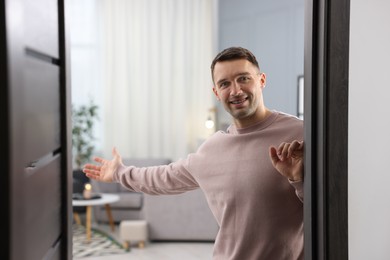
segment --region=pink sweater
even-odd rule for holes
[[[245,129],[237,129],[233,126],[229,127],[227,133],[220,131],[216,133],[200,146],[197,152],[169,165],[143,168],[127,167],[121,167],[115,174],[114,179],[129,189],[150,194],[176,194],[195,189],[200,187],[204,192],[210,208],[220,227],[215,243],[213,260],[285,260],[303,259],[303,182],[292,183],[275,170],[269,158],[268,150],[271,145],[277,146],[282,142],[289,142],[295,140],[303,140],[303,122],[295,117],[274,111],[267,119]]]

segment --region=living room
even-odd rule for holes
[[[323,182],[306,182],[305,197],[309,199],[310,214],[306,215],[308,222],[321,220],[321,223],[305,223],[305,259],[331,258],[338,259],[389,259],[389,207],[385,206],[389,196],[387,162],[389,135],[388,112],[388,88],[383,88],[388,82],[389,39],[387,31],[389,3],[381,0],[331,1],[305,1],[305,15],[309,14],[305,27],[306,42],[305,50],[305,90],[328,90],[320,93],[320,104],[310,101],[314,96],[307,95],[309,102],[305,102],[306,122],[312,125],[308,134],[325,134],[320,138],[314,137],[321,145],[307,153],[308,161],[314,158],[319,159],[312,166],[320,166]],[[78,220],[86,229],[87,209],[74,210],[72,203],[72,189],[71,120],[71,94],[70,66],[67,54],[70,49],[67,45],[70,1],[38,0],[34,1],[6,0],[1,3],[0,54],[1,64],[0,77],[2,84],[0,99],[0,116],[4,125],[0,130],[0,145],[3,157],[1,168],[1,200],[4,210],[1,228],[5,237],[0,258],[13,260],[50,259],[72,259],[73,232],[72,227]],[[273,48],[264,53],[258,50],[259,45],[263,50],[263,39],[279,33],[281,22],[288,27],[294,23],[277,15],[272,22],[264,23],[262,9],[268,10],[264,1],[221,1],[217,4],[218,43],[214,53],[232,44],[248,46],[260,57],[262,66],[273,64]],[[214,242],[160,242],[149,241],[144,244],[135,243],[126,254],[99,257],[101,259],[182,259],[210,259]],[[104,206],[101,214],[109,220],[98,224],[95,209],[90,216],[92,225],[120,240],[120,222],[111,227],[109,212],[114,213],[113,204],[118,198],[117,193],[107,197],[102,191],[100,199],[89,200],[109,204],[108,210]],[[230,119],[218,105],[197,111],[212,130],[225,129]],[[255,42],[241,18],[247,17],[240,10],[241,3],[246,3],[250,14],[257,14],[255,19],[250,19],[250,29],[260,28],[267,37],[257,31],[259,39]],[[110,116],[100,114],[95,132],[97,141],[94,145],[96,154],[104,155],[103,134],[102,121]],[[134,160],[136,156],[125,147],[135,147],[133,141],[129,142],[119,135],[118,140],[105,140],[109,147],[120,144],[120,152]],[[291,92],[275,93],[268,86],[266,90],[273,108],[285,104],[271,100]],[[292,95],[285,98],[299,103],[299,76]],[[295,45],[290,39],[274,36],[273,44]],[[192,140],[192,144],[182,149],[196,149],[204,137],[200,135]],[[146,130],[142,117],[136,118],[138,131],[151,131],[155,125]],[[99,106],[99,113],[106,110],[102,105],[110,104],[92,95]],[[96,188],[81,186],[86,193],[95,196]],[[287,77],[269,77],[269,86]],[[272,68],[286,63],[279,61],[264,70],[268,75]],[[322,133],[318,125],[331,127],[330,134]],[[222,16],[228,5],[232,8],[233,15]],[[82,230],[82,241],[89,239],[86,230]],[[82,87],[100,85],[89,80]],[[89,99],[80,98],[76,105],[85,104]],[[291,107],[291,113],[300,112],[299,106]],[[143,222],[138,222],[138,230],[145,231]],[[313,111],[313,105],[318,107],[326,103],[326,107]],[[134,228],[131,221],[126,223],[125,228]],[[322,198],[315,197],[318,191],[322,192]],[[149,119],[145,121],[157,122],[159,118]],[[254,6],[255,2],[260,2],[263,6]],[[74,217],[72,213],[78,213],[80,218]],[[268,57],[268,62],[263,62],[263,57]],[[290,111],[290,106],[280,110]],[[81,95],[89,96],[88,90]],[[146,149],[154,150],[153,144]],[[279,6],[272,11],[284,9]],[[350,119],[342,116],[349,113]],[[142,142],[138,149],[145,148]],[[93,65],[94,59],[86,64]],[[159,134],[153,140],[161,138]],[[200,255],[193,252],[205,252]]]

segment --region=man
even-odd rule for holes
[[[261,72],[255,56],[248,50],[238,47],[233,47],[224,50],[216,56],[211,66],[212,77],[214,83],[213,92],[233,119],[233,123],[226,132],[219,131],[202,144],[198,151],[183,159],[166,166],[139,168],[123,165],[119,153],[113,148],[113,159],[94,158],[100,165],[86,164],[84,171],[88,177],[105,182],[119,182],[128,189],[149,194],[176,194],[199,188],[203,190],[209,205],[220,227],[215,243],[213,258],[217,260],[260,260],[303,259],[303,144],[302,140],[303,130],[302,121],[295,117],[279,112],[269,110],[264,104],[262,92],[266,83],[266,76]]]

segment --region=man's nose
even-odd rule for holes
[[[234,83],[231,90],[231,94],[232,96],[236,96],[242,93],[242,89],[240,85],[241,84],[235,83]]]

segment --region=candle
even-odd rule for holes
[[[86,183],[88,184],[85,184],[83,194],[84,199],[90,199],[92,195],[92,187],[90,183]]]

